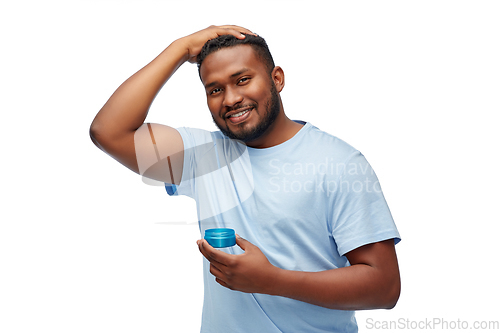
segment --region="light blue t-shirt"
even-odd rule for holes
[[[345,253],[363,245],[389,239],[399,242],[400,237],[381,190],[377,177],[363,155],[345,142],[320,130],[306,122],[294,137],[279,145],[263,149],[248,148],[241,142],[229,139],[221,133],[189,128],[179,128],[185,148],[182,180],[179,186],[165,185],[169,195],[186,195],[196,200],[200,229],[202,238],[206,229],[221,227],[233,228],[242,237],[259,247],[272,264],[283,269],[314,272],[349,266]],[[357,332],[357,326],[353,311],[334,310],[284,297],[233,291],[218,284],[209,270],[209,262],[204,258],[204,300],[201,332],[214,333],[260,332],[265,333],[292,332]],[[237,246],[221,249],[227,253],[240,254],[244,252]]]

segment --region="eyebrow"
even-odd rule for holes
[[[250,70],[248,68],[244,68],[231,75],[230,74],[230,78],[232,78],[240,75]],[[216,81],[209,83],[206,86],[205,84],[205,89],[208,89],[212,87],[217,85],[219,83]]]

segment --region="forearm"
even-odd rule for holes
[[[124,82],[114,93],[98,113],[91,126],[90,133],[92,139],[95,143],[123,141],[122,138],[130,138],[130,134],[136,131],[144,122],[150,107],[155,97],[165,83],[185,61],[196,62],[197,56],[207,41],[222,35],[231,34],[240,39],[245,38],[244,33],[253,33],[243,27],[231,26],[212,26],[185,37],[176,40],[151,62]],[[125,145],[129,145],[128,141]]]
[[[342,310],[353,310],[389,308],[394,307],[399,297],[400,289],[400,274],[393,239],[363,245],[345,254],[352,266],[316,272],[309,272],[285,270],[274,265],[270,262],[259,248],[241,237],[236,236],[236,244],[246,252],[239,255],[233,255],[217,250],[210,246],[206,240],[199,240],[197,243],[201,252],[210,263],[210,271],[216,278],[216,282],[230,289],[250,293],[258,293],[286,297],[328,308]]]
[[[165,83],[173,74],[188,58],[188,50],[182,40],[178,40],[174,42],[152,61],[124,82],[112,95],[96,116],[91,126],[91,133],[112,137],[134,131],[143,124],[149,109],[155,97]]]
[[[362,264],[318,272],[312,272],[292,271],[279,269],[276,279],[269,294],[286,297],[325,307],[333,309],[346,310],[355,310],[389,308],[394,306],[399,296],[400,284],[399,275],[390,278],[374,267]]]

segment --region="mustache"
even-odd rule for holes
[[[229,112],[241,110],[247,108],[256,108],[257,105],[254,103],[250,103],[252,104],[244,104],[246,105],[241,104],[237,104],[231,107],[229,107],[225,110],[224,115],[225,115]]]

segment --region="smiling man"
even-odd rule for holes
[[[101,149],[132,170],[146,177],[164,182],[169,195],[186,195],[196,200],[201,234],[207,229],[217,227],[231,227],[238,233],[237,246],[217,250],[201,239],[196,242],[204,258],[204,300],[201,332],[357,332],[354,310],[363,309],[392,308],[399,298],[400,280],[395,247],[400,238],[374,172],[362,154],[346,143],[307,122],[290,120],[286,115],[280,95],[285,83],[283,70],[275,65],[265,41],[248,30],[237,26],[213,26],[175,41],[150,63],[122,84],[98,113],[90,129],[92,141]],[[212,132],[184,127],[175,129],[164,125],[144,123],[150,105],[162,86],[185,61],[198,62],[199,74],[206,93],[208,107],[215,123],[220,130]]]

